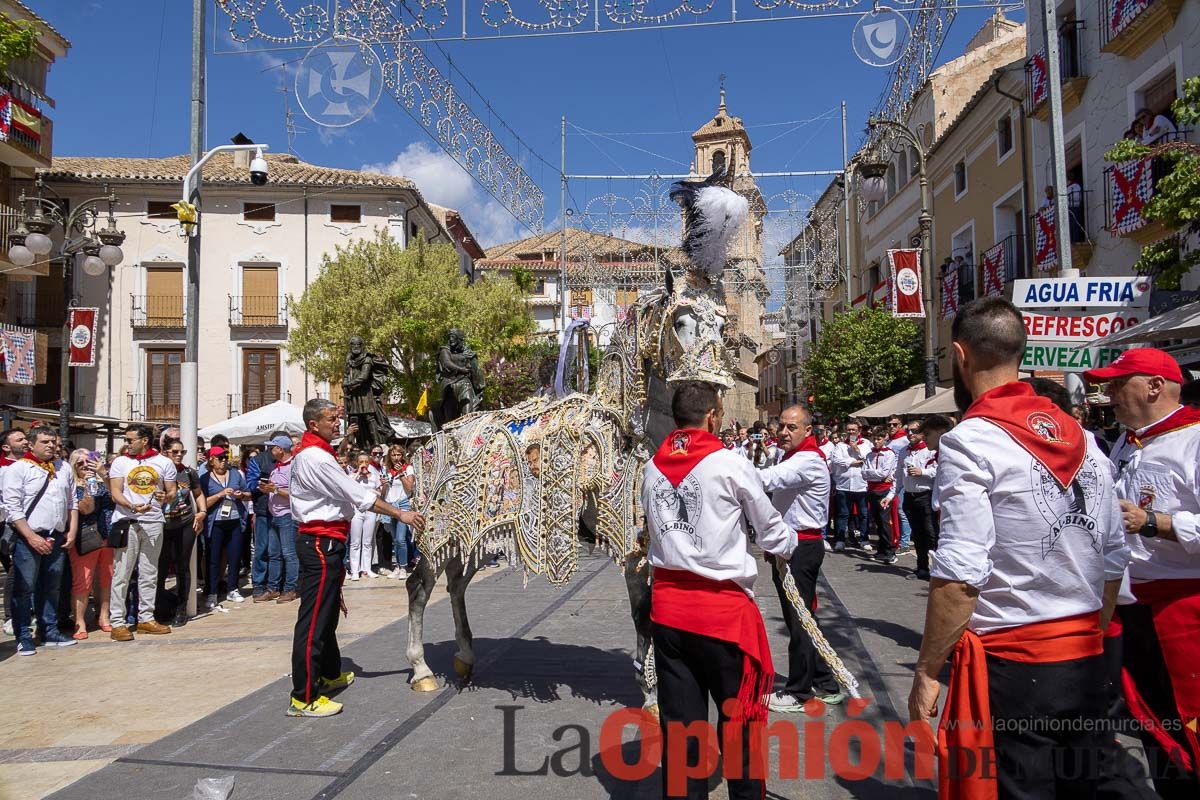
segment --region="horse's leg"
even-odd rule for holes
[[[454,657],[453,664],[456,672],[464,682],[470,679],[475,662],[475,657],[472,646],[472,635],[465,605],[465,595],[468,584],[478,569],[478,559],[465,563],[461,557],[455,556],[446,562],[447,587],[450,598],[455,626],[455,633],[458,649]]]
[[[644,695],[644,708],[657,717],[658,707],[656,682],[651,679],[653,665],[648,663],[651,645],[651,623],[650,618],[651,596],[649,581],[650,568],[642,551],[636,551],[626,556],[624,573],[629,597],[631,614],[636,634],[636,649],[635,662],[637,666],[638,680]]]
[[[414,671],[409,685],[416,691],[435,691],[438,687],[437,680],[425,662],[423,640],[423,615],[435,584],[437,575],[428,558],[422,558],[407,580],[406,585],[408,593],[409,638],[406,655]]]

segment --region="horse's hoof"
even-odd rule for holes
[[[420,692],[428,692],[435,691],[439,688],[436,677],[431,676],[427,676],[416,680],[410,683],[412,690]]]
[[[659,705],[657,703],[643,707],[643,710],[652,716],[656,721],[660,720]]]
[[[456,655],[453,660],[453,666],[456,673],[462,680],[466,681],[470,679],[473,671],[473,664],[469,664],[462,660]]]

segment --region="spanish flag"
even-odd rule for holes
[[[428,401],[428,388],[425,388],[422,393],[416,406],[416,415],[419,417],[424,417],[427,413],[429,408]]]

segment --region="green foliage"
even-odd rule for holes
[[[1192,229],[1200,225],[1200,157],[1194,148],[1175,147],[1155,156],[1171,168],[1157,182],[1154,195],[1141,212],[1144,219],[1159,222],[1171,230]],[[1180,255],[1178,235],[1145,247],[1134,267],[1138,274],[1154,276],[1156,289],[1178,289],[1181,279],[1200,259],[1200,252],[1185,258]],[[1200,123],[1200,76],[1185,80],[1183,96],[1172,103],[1172,113],[1180,128],[1192,127]],[[1104,155],[1107,160],[1117,162],[1143,158],[1154,152],[1153,148],[1128,140],[1121,140]]]
[[[814,396],[815,410],[826,415],[844,416],[918,382],[921,375],[921,328],[910,320],[896,318],[884,309],[866,309],[839,314],[824,327],[803,367],[803,378],[806,390]]]
[[[494,357],[485,367],[488,381],[484,394],[484,408],[490,410],[509,407],[533,396],[545,383],[552,383],[557,362],[559,348],[556,342],[540,338],[509,358]]]
[[[14,20],[6,14],[0,14],[0,73],[6,74],[7,68],[11,63],[31,56],[35,51],[38,40],[38,28],[35,22],[23,20]]]
[[[387,359],[395,370],[388,389],[401,394],[401,402],[410,409],[417,401],[424,385],[435,384],[437,354],[451,328],[461,328],[483,365],[497,357],[512,357],[524,351],[535,324],[524,296],[512,280],[487,276],[471,284],[459,273],[457,252],[450,244],[429,245],[420,236],[407,250],[380,229],[374,239],[355,242],[323,258],[319,276],[299,299],[290,301],[297,324],[289,337],[288,360],[301,363],[320,380],[341,381],[351,336],[361,336],[369,350]],[[436,401],[436,392],[431,392],[430,404]]]

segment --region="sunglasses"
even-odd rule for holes
[[[188,451],[184,450],[168,450],[168,455],[174,456],[178,455],[179,456],[186,455]]]

